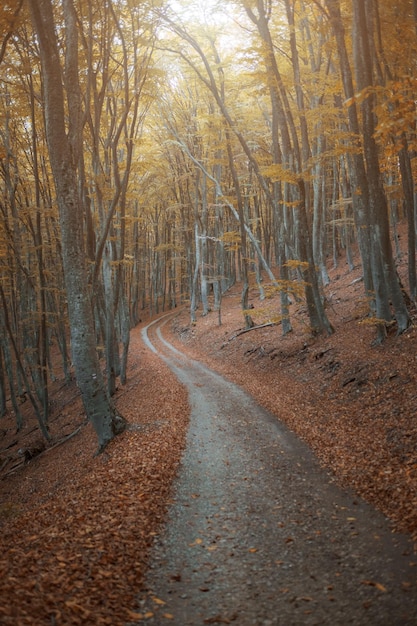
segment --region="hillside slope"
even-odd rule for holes
[[[0,477],[0,619],[1,625],[62,626],[120,626],[136,618],[137,593],[143,581],[150,546],[164,519],[171,494],[171,487],[183,449],[188,422],[188,403],[185,391],[161,360],[143,346],[139,327],[132,332],[128,383],[117,390],[116,401],[118,409],[130,423],[129,429],[110,444],[100,456],[94,456],[97,443],[92,427],[85,421],[80,399],[74,384],[66,388],[57,380],[51,421],[52,445],[25,463],[18,450],[39,450],[40,442],[33,416],[27,411],[25,425],[21,432],[15,433],[14,420],[10,414],[0,422],[0,463],[3,467]]]
[[[51,425],[53,444],[26,462],[20,451],[42,448],[35,421],[26,402],[25,427],[17,434],[11,412],[0,423],[0,529],[2,550],[0,556],[0,623],[5,624],[81,624],[85,625],[120,624],[137,619],[136,593],[143,580],[150,545],[161,527],[172,493],[171,488],[184,446],[188,420],[187,393],[163,363],[143,345],[140,332],[145,323],[132,332],[128,385],[117,390],[116,403],[132,427],[114,441],[100,457],[94,457],[95,439],[91,427],[86,424],[76,385],[65,386],[59,377],[54,386]],[[278,324],[242,332],[239,285],[223,297],[221,319],[216,311],[190,325],[189,313],[184,307],[163,329],[179,347],[241,385],[311,446],[325,468],[392,519],[395,529],[411,533],[417,541],[417,453],[416,388],[417,327],[413,325],[400,337],[390,334],[383,345],[374,346],[375,329],[367,323],[359,273],[340,268],[332,271],[332,284],[326,291],[329,315],[336,331],[332,336],[312,339],[305,324],[306,314],[302,303],[291,305],[293,333],[283,338]],[[260,301],[255,285],[251,291],[251,313],[255,324],[263,325],[276,315],[278,298]]]
[[[332,336],[311,338],[305,325],[306,313],[302,303],[291,305],[292,333],[283,338],[280,325],[266,326],[241,334],[243,320],[239,308],[240,295],[237,287],[223,299],[220,327],[217,311],[198,319],[196,326],[190,326],[188,313],[184,311],[173,321],[171,329],[179,346],[244,387],[264,406],[275,414],[312,447],[323,465],[335,474],[343,485],[351,487],[393,520],[397,529],[409,532],[417,539],[417,329],[414,323],[402,336],[396,336],[394,328],[382,345],[375,345],[375,328],[367,323],[362,283],[358,271],[349,272],[347,268],[332,270],[331,284],[326,293],[328,304],[327,312],[336,331]],[[254,286],[251,291],[251,315],[256,325],[263,325],[277,313],[279,305],[278,298],[261,301],[257,290]]]

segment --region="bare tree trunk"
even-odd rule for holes
[[[87,416],[94,426],[98,439],[98,450],[102,451],[112,438],[124,429],[125,422],[116,412],[106,392],[96,350],[94,319],[88,286],[83,229],[83,214],[78,189],[77,167],[82,140],[81,107],[78,82],[77,31],[76,18],[72,0],[63,0],[66,41],[66,60],[65,83],[69,116],[68,135],[65,126],[65,98],[62,83],[62,69],[60,63],[51,0],[29,0],[33,23],[39,39],[45,107],[45,119],[49,153],[55,184],[59,209],[64,273],[67,296],[70,325],[72,356],[77,379]]]
[[[378,152],[374,137],[376,128],[375,121],[375,97],[372,92],[363,100],[362,107],[363,143],[369,193],[369,199],[372,223],[372,231],[374,278],[374,286],[376,294],[377,313],[380,318],[386,321],[390,321],[390,299],[393,306],[399,332],[403,332],[409,325],[409,316],[398,279],[393,256],[390,236],[388,208],[380,171]],[[358,89],[362,90],[373,86],[372,62],[369,43],[371,34],[368,28],[367,19],[362,0],[353,0],[354,14],[353,19],[354,43],[356,43],[358,53],[355,58]]]
[[[240,236],[241,240],[240,245],[242,265],[242,274],[241,278],[243,283],[241,298],[241,306],[246,328],[251,328],[254,324],[252,319],[248,312],[248,297],[249,291],[248,268],[247,239],[246,226],[242,194],[237,173],[234,164],[230,140],[230,134],[228,130],[226,132],[226,140],[229,165],[235,190],[237,200],[240,232]]]
[[[410,294],[412,299],[415,300],[417,296],[416,254],[416,237],[415,216],[414,185],[410,154],[408,148],[406,136],[404,134],[402,138],[403,146],[399,153],[399,160],[404,200],[404,204],[408,225],[408,277]]]
[[[208,282],[207,278],[208,262],[208,242],[207,238],[208,232],[208,210],[207,187],[207,179],[203,172],[201,176],[201,198],[202,206],[200,224],[201,222],[200,248],[201,252],[200,265],[200,284],[202,308],[202,315],[206,316],[210,310],[208,298]]]
[[[4,370],[3,359],[3,352],[2,347],[0,342],[0,417],[4,416],[6,412],[6,390]]]
[[[194,213],[194,233],[195,247],[194,270],[192,274],[190,301],[190,315],[192,324],[196,324],[196,312],[198,305],[198,281],[201,259],[201,249],[200,245],[201,241],[199,228],[198,209],[198,183],[200,171],[198,169],[195,184]]]
[[[340,0],[325,0],[330,16],[332,26],[336,41],[339,58],[339,62],[345,97],[349,104],[347,111],[349,123],[349,129],[357,143],[357,151],[352,154],[349,160],[349,165],[351,180],[353,208],[364,278],[365,292],[371,304],[372,309],[375,298],[371,266],[371,246],[370,225],[368,191],[366,181],[366,175],[363,158],[360,149],[360,131],[358,113],[354,98],[355,92],[351,67],[345,39],[345,30],[340,8]],[[341,100],[338,105],[342,106]]]

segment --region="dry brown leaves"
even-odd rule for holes
[[[201,359],[245,388],[264,406],[275,414],[312,447],[324,466],[334,472],[341,484],[349,486],[392,519],[397,529],[411,533],[417,542],[417,423],[416,416],[417,386],[417,319],[415,310],[413,324],[407,332],[398,337],[393,330],[381,347],[374,345],[375,329],[367,325],[363,301],[363,284],[355,280],[360,276],[358,269],[350,273],[346,267],[331,270],[331,284],[326,290],[329,316],[337,332],[330,337],[312,338],[307,331],[304,304],[290,306],[294,332],[282,338],[280,326],[265,327],[236,336],[236,331],[242,327],[238,289],[223,298],[222,326],[218,327],[217,312],[198,320],[196,327],[190,327],[186,312],[173,323],[173,330],[182,349]],[[278,297],[262,302],[254,285],[251,290],[252,318],[260,326],[279,310]]]
[[[163,363],[141,345],[139,328],[132,335],[129,383],[118,391],[118,408],[135,427],[115,440],[102,456],[94,457],[95,438],[89,426],[82,425],[81,433],[57,448],[42,455],[0,483],[0,580],[0,624],[19,626],[123,624],[138,618],[135,598],[144,576],[148,549],[163,520],[185,438],[188,410],[185,392]],[[327,290],[329,316],[337,331],[332,337],[312,339],[307,332],[302,305],[292,305],[293,333],[283,339],[279,326],[267,327],[234,337],[242,322],[239,288],[223,298],[222,315],[223,325],[219,327],[217,312],[199,319],[196,327],[190,327],[187,311],[174,321],[172,341],[249,390],[259,402],[278,416],[313,448],[323,464],[334,472],[342,484],[349,485],[393,519],[397,528],[417,535],[417,463],[416,376],[417,328],[414,324],[402,337],[389,336],[383,346],[373,346],[374,330],[363,324],[362,285],[354,281],[359,275],[344,268],[332,271],[332,284]],[[73,389],[60,386],[55,398],[56,412],[53,423],[54,441],[75,430],[82,421],[82,409]],[[17,437],[9,419],[1,422],[5,434],[0,443],[5,455],[15,454],[23,439],[26,446],[33,423]],[[255,288],[251,289],[254,322],[261,323],[279,308],[276,299],[260,302]]]
[[[15,625],[60,624],[76,625],[123,624],[135,617],[135,597],[143,579],[148,549],[163,519],[170,496],[170,490],[184,443],[188,415],[186,395],[170,373],[158,360],[140,347],[137,331],[132,345],[132,375],[126,388],[120,391],[118,407],[134,427],[113,441],[102,455],[93,458],[94,436],[88,426],[76,439],[33,461],[18,475],[12,477],[21,498],[14,498],[10,491],[10,477],[7,503],[3,501],[0,565],[0,623]],[[34,494],[23,485],[37,484]]]

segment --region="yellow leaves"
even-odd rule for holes
[[[271,298],[277,294],[277,293],[284,292],[293,294],[301,298],[304,292],[304,284],[302,281],[282,280],[277,280],[275,284],[265,284],[264,286],[265,298]],[[292,267],[297,267],[300,262],[296,261],[289,261],[285,266]]]
[[[296,269],[294,268],[306,269],[310,266],[308,262],[304,262],[300,260],[296,259],[290,259],[286,262],[285,266],[289,268]]]
[[[272,182],[278,182],[288,183],[294,185],[298,185],[299,180],[299,176],[295,171],[284,168],[282,165],[277,164],[273,164],[266,167],[262,168],[262,173],[264,177],[270,178]]]
[[[137,616],[132,619],[142,620],[146,620],[151,618],[154,617],[154,613],[150,611],[149,611],[144,614],[138,613],[135,615]],[[136,614],[131,614],[134,615]]]
[[[401,80],[388,82],[385,87],[380,89],[381,96],[375,110],[378,120],[375,136],[378,141],[384,149],[385,157],[388,161],[396,156],[404,146],[403,140],[404,134],[411,132],[414,136],[415,114],[415,93],[416,81],[404,76]],[[388,162],[387,166],[392,167]]]
[[[361,584],[374,587],[380,591],[384,593],[387,593],[387,588],[383,585],[377,582],[370,580],[363,580],[362,579]]]
[[[132,611],[128,609],[127,610],[127,615],[130,620],[139,620],[144,619],[144,614]]]
[[[153,611],[147,611],[144,613],[137,612],[127,609],[127,614],[130,620],[147,620],[153,618],[155,614]],[[152,601],[158,606],[162,606],[166,604],[164,601],[156,597],[151,597]],[[163,613],[163,617],[167,619],[173,619],[173,616],[169,613]]]
[[[238,250],[241,243],[241,237],[239,232],[235,231],[227,231],[222,235],[220,239],[229,250]]]
[[[178,251],[176,252],[181,252],[181,247],[174,245],[176,244],[167,243],[163,243],[165,244],[160,244],[156,246],[153,248],[155,252],[167,252],[171,251],[173,252]]]
[[[203,542],[204,541],[200,538],[198,538],[193,541],[195,542],[190,543],[189,546],[191,547],[197,545],[201,545]]]
[[[392,326],[395,324],[395,320],[391,321],[387,321],[381,318],[373,317],[368,317],[358,322],[359,325],[370,326],[385,326],[387,327]]]
[[[205,547],[209,552],[215,551],[217,549],[217,545],[215,544],[213,544],[209,546],[204,546],[204,544],[203,539],[199,538],[196,538],[192,543],[188,544],[190,547],[199,546]]]

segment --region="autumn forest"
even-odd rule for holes
[[[328,267],[343,264],[362,267],[362,296],[377,342],[382,343],[389,331],[404,332],[410,324],[410,307],[417,297],[416,253],[416,114],[417,4],[416,0],[233,0],[210,2],[140,0],[8,0],[0,10],[0,415],[4,415],[10,401],[18,430],[22,424],[19,398],[27,397],[44,438],[48,441],[49,386],[59,370],[68,382],[75,375],[87,413],[97,433],[100,450],[125,426],[111,402],[118,381],[125,383],[130,333],[143,314],[152,315],[187,304],[191,323],[215,309],[221,321],[222,296],[236,283],[241,283],[242,326],[253,326],[248,298],[249,286],[257,286],[261,300],[278,295],[276,312],[263,321],[278,323],[284,336],[292,330],[291,301],[305,301],[305,322],[312,335],[333,334],[323,290],[329,283]],[[396,265],[400,254],[398,225],[402,223],[407,234],[407,280],[400,280]]]

